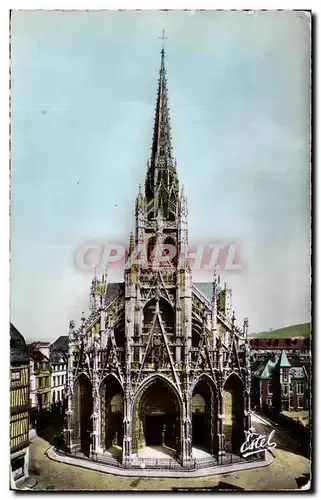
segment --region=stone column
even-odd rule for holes
[[[210,408],[210,435],[211,439],[210,446],[210,451],[211,455],[214,455],[215,451],[215,439],[217,428],[217,417],[218,411],[216,411],[217,401],[217,400],[214,393],[211,393]]]
[[[191,407],[191,399],[186,391],[186,398],[184,402],[183,414],[183,418],[181,422],[181,453],[182,463],[183,467],[189,467],[191,463],[192,459],[192,423],[191,416],[192,418]]]
[[[72,319],[69,324],[68,352],[67,373],[67,397],[68,407],[65,415],[64,430],[64,437],[65,445],[67,453],[71,452],[73,445],[72,439],[72,435],[74,419],[74,384],[73,365],[74,357],[73,353],[74,343],[75,327],[75,323]]]
[[[78,397],[79,399],[79,386],[75,385],[70,388],[71,392],[70,398],[68,398],[68,411],[69,417],[68,417],[70,429],[70,436],[71,450],[77,449],[80,445],[80,411]]]
[[[218,394],[218,408],[217,423],[217,427],[216,425],[217,430],[215,442],[215,451],[218,458],[223,455],[225,455],[225,446],[224,423],[224,410],[223,393],[223,389],[219,387]]]
[[[124,430],[123,445],[122,462],[124,467],[130,467],[131,462],[132,448],[132,406],[130,398],[129,399],[128,394],[124,399]]]
[[[91,448],[91,453],[95,455],[96,454],[101,452],[100,435],[100,397],[97,383],[95,383],[93,387],[93,415],[92,413],[93,425],[92,439]]]
[[[250,398],[249,395],[248,390],[245,390],[244,393],[244,430],[245,432],[249,430],[251,427],[251,416],[250,412],[249,403]]]
[[[68,408],[65,414],[65,423],[63,431],[64,433],[64,438],[65,448],[67,453],[71,453],[73,445],[72,440],[72,423],[73,413],[72,409],[69,409],[69,397],[68,400]]]
[[[251,400],[250,396],[251,384],[250,373],[251,372],[247,371],[245,377],[244,401],[244,432],[248,431],[251,427],[251,414],[250,410]]]

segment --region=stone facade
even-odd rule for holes
[[[136,201],[136,223],[135,234],[130,236],[126,267],[122,284],[108,284],[107,269],[101,278],[93,278],[90,296],[90,313],[88,317],[83,316],[80,327],[76,329],[74,321],[69,322],[68,405],[65,434],[68,450],[79,449],[90,456],[107,453],[115,449],[120,450],[123,466],[130,467],[137,452],[146,446],[165,446],[172,449],[183,466],[188,467],[193,457],[193,447],[205,449],[214,457],[219,457],[229,450],[237,453],[250,426],[250,350],[247,318],[241,328],[236,327],[234,313],[231,308],[231,294],[214,271],[212,299],[208,299],[193,283],[189,265],[182,256],[188,242],[187,200],[183,188],[180,192],[176,162],[172,153],[164,51],[162,49],[151,157],[148,161],[145,190],[140,189]],[[171,256],[171,247],[177,249],[177,255]],[[159,258],[159,248],[166,252]]]

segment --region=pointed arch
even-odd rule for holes
[[[224,429],[225,439],[225,446],[228,451],[238,452],[245,438],[244,429],[245,429],[244,422],[244,383],[241,377],[237,373],[233,372],[226,379],[223,386]]]
[[[189,390],[189,394],[192,395],[195,388],[198,383],[203,379],[208,383],[210,387],[213,392],[213,394],[217,394],[218,390],[216,382],[211,376],[210,374],[206,373],[201,373],[192,383],[192,384]]]
[[[123,423],[123,410],[124,394],[123,385],[115,373],[108,373],[103,379],[99,387],[100,398],[101,424],[101,443],[103,449],[112,451],[116,448],[122,449],[123,444],[123,438],[124,434]]]
[[[168,384],[175,394],[178,399],[182,412],[183,410],[183,403],[182,396],[180,392],[175,384],[170,378],[165,375],[160,373],[156,373],[149,376],[144,379],[135,392],[134,397],[133,406],[135,402],[141,393],[155,381],[158,379],[161,380],[167,384]]]
[[[133,450],[135,451],[146,446],[163,445],[176,450],[176,452],[179,456],[181,449],[181,426],[183,411],[183,401],[180,391],[168,377],[162,374],[153,374],[145,379],[138,388],[134,396],[133,405]]]
[[[174,310],[172,305],[169,299],[163,296],[162,295],[159,299],[159,303],[166,303],[172,310],[174,314]],[[150,305],[154,304],[156,301],[156,300],[155,296],[151,296],[148,300],[144,305],[144,309]]]
[[[74,420],[73,430],[74,429],[73,437],[74,441],[85,455],[89,456],[90,448],[91,435],[93,428],[92,413],[93,415],[93,405],[92,384],[88,375],[84,371],[76,377],[74,384],[74,412],[73,416]]]
[[[172,258],[172,259],[169,260],[168,263],[164,262],[164,265],[170,266],[171,265],[176,266],[177,264],[178,259],[177,256],[177,242],[173,235],[164,235],[162,243],[164,245],[169,245],[175,248],[175,253]],[[168,255],[168,250],[165,248],[164,247],[163,253],[164,255]]]
[[[218,414],[218,394],[217,387],[212,377],[206,373],[202,373],[194,382],[191,386],[189,393],[191,404],[192,428],[192,446],[195,448],[200,448],[214,455],[214,442],[215,438]]]
[[[238,373],[234,372],[233,372],[229,374],[226,378],[224,382],[224,387],[226,383],[227,384],[228,381],[231,377],[233,381],[234,376],[235,377],[239,380],[243,387],[244,389],[244,382],[242,378]]]
[[[89,381],[91,384],[91,379],[88,373],[83,371],[79,373],[74,380],[74,387],[75,385],[78,381],[80,377],[85,376]]]
[[[122,389],[123,391],[123,386],[121,381],[117,374],[113,373],[109,373],[104,376],[99,385],[99,390],[100,390],[104,382],[105,383],[109,377],[112,377],[118,382]]]

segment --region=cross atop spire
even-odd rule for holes
[[[164,51],[164,40],[169,38],[167,37],[165,37],[165,31],[163,28],[162,32],[162,36],[158,38],[162,40],[162,51]]]

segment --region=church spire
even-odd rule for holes
[[[165,219],[168,213],[169,203],[176,203],[176,193],[178,196],[178,182],[176,170],[176,162],[173,157],[168,98],[167,81],[165,63],[165,50],[163,44],[161,52],[161,61],[158,84],[153,135],[151,154],[148,164],[148,169],[145,188],[147,203],[153,201],[154,217],[156,217],[159,206],[158,201],[162,198]],[[162,40],[165,39],[163,31]],[[172,210],[175,207],[171,206]]]
[[[167,82],[165,64],[165,51],[163,47],[161,51],[161,65],[159,75],[157,98],[155,113],[154,130],[151,157],[151,166],[156,167],[164,163],[168,166],[172,164],[172,152],[170,128],[170,120],[168,102],[168,97]]]

